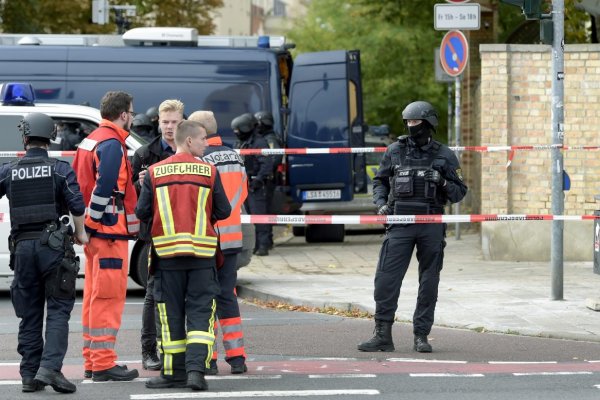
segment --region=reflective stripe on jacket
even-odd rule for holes
[[[216,174],[216,168],[210,164],[200,161],[190,154],[183,153],[177,154],[151,166],[149,170],[152,190],[154,194],[153,207],[152,238],[157,255],[164,258],[183,256],[206,257],[211,257],[215,255],[217,243],[217,236],[211,220],[212,212],[212,191],[214,186]],[[179,199],[181,204],[175,203]]]
[[[219,221],[215,226],[219,236],[220,249],[226,253],[236,253],[241,251],[243,242],[241,219],[241,210],[248,194],[248,181],[243,161],[240,155],[229,147],[225,146],[219,136],[213,136],[208,139],[209,147],[205,150],[205,154],[203,160],[215,166],[219,172],[221,181],[232,210],[229,218]]]
[[[108,120],[102,120],[99,127],[80,143],[73,162],[73,167],[76,173],[86,207],[85,224],[86,230],[95,236],[113,239],[129,239],[139,232],[140,223],[134,212],[137,199],[137,195],[131,180],[132,170],[127,155],[125,140],[129,133]],[[117,155],[111,154],[100,155],[99,148],[105,146],[108,140],[115,140],[119,142],[121,147],[121,154]],[[114,169],[113,163],[116,158],[120,160],[118,175],[116,180],[103,176],[103,169]]]

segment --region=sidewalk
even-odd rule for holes
[[[586,300],[600,298],[600,275],[593,274],[592,261],[564,263],[564,301],[551,301],[551,274],[549,262],[499,262],[483,260],[477,234],[463,234],[460,240],[448,237],[436,311],[436,325],[516,334],[600,342],[600,313],[586,307]],[[332,306],[341,309],[358,309],[374,313],[373,280],[383,235],[347,235],[344,243],[305,244],[304,238],[287,236],[279,239],[268,257],[254,257],[250,265],[239,270],[238,291],[240,298],[281,301],[293,304],[320,307]],[[416,260],[414,256],[404,282],[396,315],[400,321],[410,321],[414,310],[418,285]]]

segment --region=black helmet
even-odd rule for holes
[[[132,127],[141,127],[146,126],[144,127],[152,128],[153,126],[149,116],[145,114],[136,114],[132,122]]]
[[[151,107],[146,111],[146,115],[150,118],[150,120],[157,118],[158,118],[159,115],[158,108],[154,106],[152,107]]]
[[[255,112],[254,116],[258,122],[259,126],[262,128],[271,129],[274,125],[274,121],[272,113],[271,113],[267,111],[260,111],[256,113]]]
[[[250,113],[245,113],[233,119],[231,123],[231,127],[234,131],[239,131],[239,134],[236,132],[236,134],[240,139],[244,140],[249,137],[257,126],[258,122],[256,118]]]
[[[423,101],[416,101],[409,104],[405,108],[402,113],[402,118],[406,124],[406,120],[424,120],[428,122],[432,128],[436,128],[438,124],[438,115],[434,107],[430,103]]]
[[[34,112],[26,115],[19,123],[18,128],[21,133],[24,137],[32,137],[52,140],[56,139],[57,132],[55,123],[53,119],[45,114],[37,112]]]

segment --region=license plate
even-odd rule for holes
[[[302,200],[330,200],[341,199],[341,190],[318,190],[302,191]]]

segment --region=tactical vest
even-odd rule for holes
[[[424,177],[427,170],[431,169],[441,144],[434,141],[431,146],[427,151],[411,152],[405,140],[400,140],[399,153],[393,154],[391,160],[395,172],[391,178],[390,185],[393,196],[394,204],[394,215],[403,215],[442,214],[446,200],[443,192],[439,189],[435,183],[426,181]],[[415,155],[420,155],[420,158],[416,158]]]
[[[43,223],[49,221],[53,221],[58,219],[57,207],[55,193],[54,171],[56,160],[38,157],[33,158],[25,158],[11,163],[10,176],[11,181],[9,199],[10,215],[13,226],[17,226],[25,224]]]
[[[177,154],[149,167],[149,171],[154,198],[153,203],[153,219],[151,231],[153,243],[158,256],[162,258],[189,256],[207,258],[215,255],[217,243],[217,235],[211,221],[212,213],[212,195],[216,174],[216,168],[210,164],[199,161],[190,154]]]

